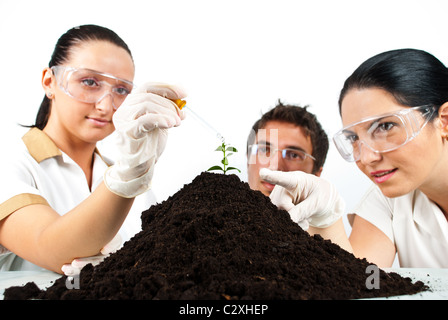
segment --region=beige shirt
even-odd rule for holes
[[[33,128],[28,131],[17,144],[15,149],[0,158],[0,221],[24,206],[35,204],[45,204],[50,206],[61,215],[71,210],[88,197],[98,186],[102,182],[104,172],[111,163],[95,151],[92,178],[92,188],[90,189],[83,171],[72,159],[59,149],[45,133],[37,128]],[[124,242],[141,230],[141,222],[140,218],[141,212],[147,209],[150,205],[155,203],[155,198],[152,192],[148,192],[137,197],[132,208],[119,232]],[[27,270],[40,268],[21,259],[0,245],[0,270]]]
[[[354,212],[380,229],[392,242],[396,248],[400,267],[411,268],[448,268],[448,222],[440,208],[418,189],[414,191],[402,196],[394,198],[388,198],[383,195],[378,187],[374,185],[368,191],[357,207]],[[349,217],[349,222],[354,217]]]

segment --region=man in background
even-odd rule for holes
[[[275,186],[274,185],[262,180],[259,174],[260,168],[268,168],[274,171],[301,171],[319,176],[320,177],[329,147],[329,143],[327,135],[318,121],[314,114],[307,111],[307,106],[303,107],[294,105],[284,105],[279,101],[275,107],[266,113],[258,120],[254,124],[247,140],[247,151],[248,181],[249,185],[252,189],[260,191],[268,197]]]
[[[351,247],[345,234],[342,218],[345,208],[345,203],[331,183],[320,178],[329,148],[328,137],[320,124],[314,115],[307,111],[307,107],[283,104],[279,101],[275,107],[263,115],[253,126],[247,141],[248,182],[251,189],[257,190],[270,197],[272,202],[280,208],[289,212],[291,219],[311,235],[318,234],[347,250],[351,252]],[[303,193],[309,196],[304,202]]]

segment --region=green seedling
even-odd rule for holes
[[[238,168],[234,167],[228,167],[229,161],[228,162],[228,157],[232,155],[235,152],[239,152],[236,148],[226,144],[224,142],[214,151],[221,151],[223,154],[223,158],[221,162],[223,166],[222,167],[218,165],[210,167],[207,171],[212,171],[216,170],[221,171],[225,174],[229,171],[232,170],[236,170],[241,173],[241,172]]]

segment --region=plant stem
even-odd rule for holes
[[[226,173],[226,164],[224,163],[228,162],[224,160],[226,160],[226,146],[224,142],[223,141],[222,147],[223,145],[224,152],[223,150],[224,156],[223,160],[224,158],[223,169],[225,175]]]

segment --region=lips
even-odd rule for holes
[[[95,125],[98,126],[102,127],[105,126],[111,122],[110,120],[99,118],[87,117],[87,119]]]
[[[376,183],[383,183],[388,180],[394,175],[397,170],[396,167],[395,169],[387,170],[383,170],[379,171],[371,172],[371,176],[372,176]]]
[[[275,185],[273,184],[271,184],[265,181],[263,181],[261,182],[264,187],[270,192],[274,189]]]

